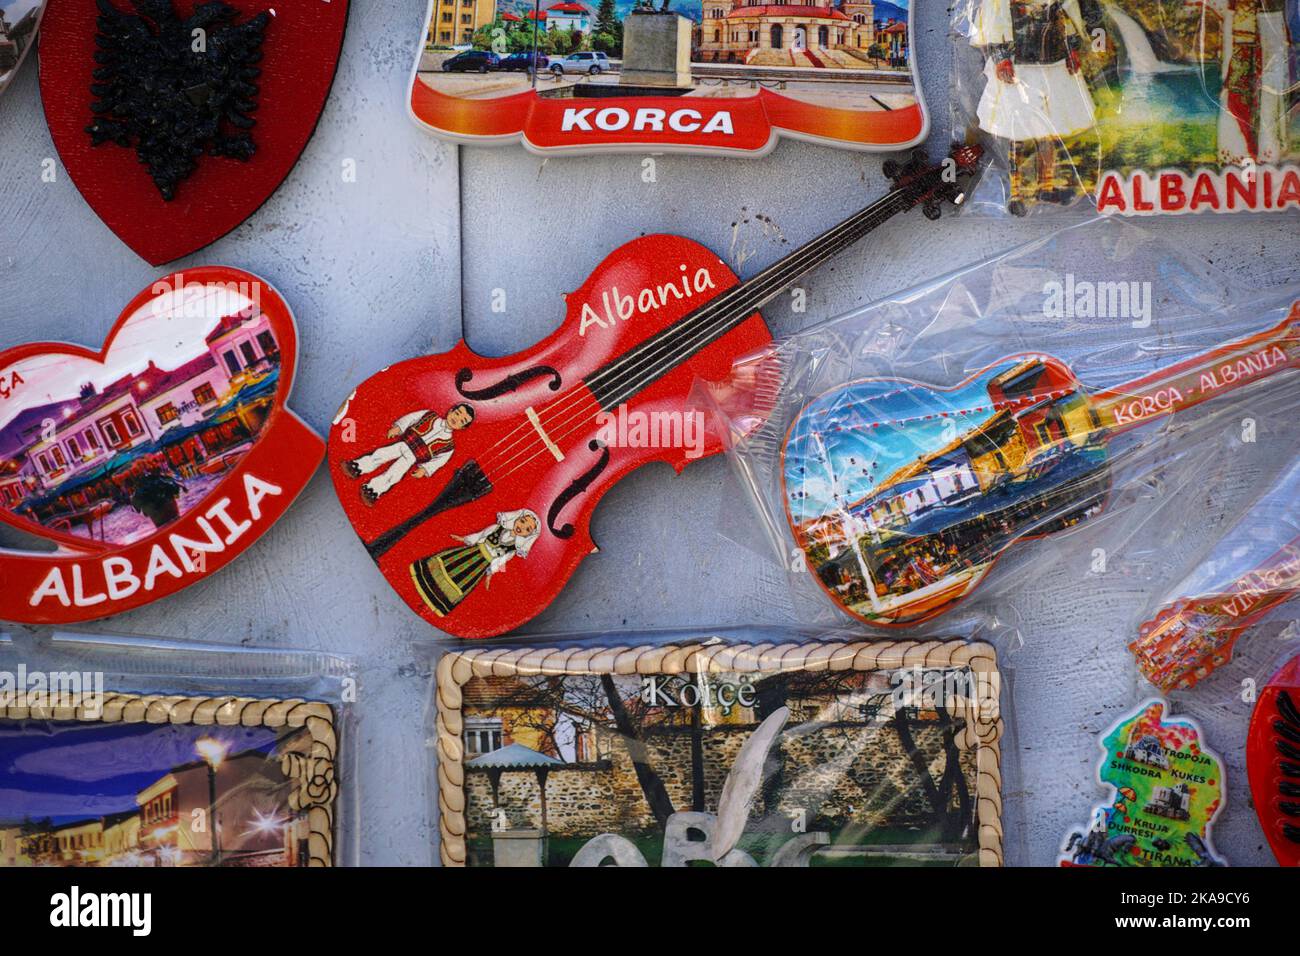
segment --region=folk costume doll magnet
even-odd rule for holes
[[[1099,742],[1104,755],[1098,769],[1098,781],[1111,792],[1108,802],[1096,809],[1086,831],[1071,832],[1059,859],[1061,866],[1224,866],[1224,862],[1213,847],[1212,828],[1226,798],[1222,759],[1207,747],[1200,726],[1188,717],[1170,718],[1166,701],[1157,698],[1146,701],[1111,727]]]
[[[281,518],[324,456],[323,442],[287,408],[298,355],[296,328],[289,307],[273,288],[254,275],[224,267],[206,267],[167,276],[129,302],[99,351],[68,344],[33,343],[0,352],[0,521],[56,545],[52,553],[0,550],[0,619],[26,623],[63,623],[103,618],[169,595],[224,567]]]
[[[672,646],[482,649],[448,653],[436,668],[440,857],[447,866],[642,866],[1001,865],[1003,859],[1000,676],[992,646],[955,640],[920,643],[733,643],[716,640]]]
[[[35,38],[48,0],[11,0],[0,5],[0,94],[2,94],[15,75],[26,56],[35,46]]]
[[[1247,744],[1247,765],[1253,803],[1270,847],[1280,866],[1300,866],[1300,656],[1287,662],[1272,678],[1261,692],[1252,715]]]
[[[521,141],[532,150],[569,152],[605,148],[687,149],[753,155],[768,151],[782,134],[860,150],[906,148],[924,140],[930,124],[916,76],[911,46],[911,0],[828,0],[821,4],[754,4],[741,0],[705,0],[702,6],[673,8],[672,0],[527,2],[523,0],[477,0],[469,4],[430,0],[411,86],[410,111],[421,126],[466,143]]]
[[[0,800],[0,866],[116,866],[327,867],[335,864],[335,806],[340,790],[334,773],[339,744],[334,712],[326,703],[296,699],[144,695],[101,691],[74,695],[53,691],[45,703],[36,694],[0,703],[0,765],[6,776]]]
[[[904,380],[868,379],[844,384],[811,401],[790,424],[782,459],[782,496],[791,530],[822,590],[842,609],[875,626],[912,624],[946,612],[979,585],[1002,554],[1017,542],[1062,531],[1101,511],[1112,487],[1107,444],[1116,436],[1268,379],[1300,364],[1300,303],[1294,303],[1281,323],[1108,389],[1091,391],[1062,360],[1039,354],[1012,355],[949,387]]]
[[[1288,0],[1204,0],[1176,5],[1150,0],[1110,0],[1101,4],[1062,0],[974,0],[955,9],[954,33],[965,48],[955,59],[956,122],[983,133],[993,144],[1006,179],[1008,209],[1013,213],[1093,202],[1101,213],[1131,215],[1264,211],[1300,208],[1300,82],[1300,8]]]
[[[260,0],[54,0],[43,27],[40,58],[42,97],[50,130],[62,162],[79,191],[105,224],[146,261],[158,266],[199,250],[242,224],[271,196],[292,170],[316,127],[335,75],[349,9],[348,0],[275,4]]]
[[[583,286],[566,296],[567,319],[553,335],[521,353],[496,360],[475,355],[463,342],[449,353],[409,360],[373,375],[352,394],[335,419],[329,442],[330,472],[341,504],[373,559],[406,603],[430,623],[458,637],[490,638],[532,619],[552,601],[594,545],[588,528],[602,494],[630,471],[651,461],[666,461],[679,471],[695,459],[723,451],[722,426],[690,400],[697,383],[706,383],[712,403],[730,419],[763,422],[777,386],[770,334],[757,310],[820,264],[891,217],[920,205],[926,216],[937,219],[946,200],[959,200],[980,153],[962,147],[944,164],[930,165],[919,158],[893,168],[895,189],[744,283],[705,247],[682,237],[655,235],[638,238],[609,254]]]

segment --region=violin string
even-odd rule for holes
[[[895,191],[835,227],[748,282],[735,286],[722,296],[704,306],[680,325],[663,330],[671,334],[658,341],[646,340],[653,347],[637,357],[631,349],[610,367],[615,369],[629,358],[636,359],[632,372],[637,378],[628,378],[625,372],[619,399],[608,404],[616,406],[665,373],[665,364],[651,365],[648,376],[637,369],[647,363],[661,362],[665,357],[674,362],[689,356],[730,330],[727,325],[738,325],[790,283],[817,265],[852,244],[898,211],[893,208],[904,195],[904,191]],[[603,368],[586,381],[589,391],[577,394],[578,408],[561,422],[545,422],[554,433],[552,443],[565,440],[586,425],[586,417],[603,405],[590,389],[597,377],[609,371]],[[504,478],[542,453],[535,453],[516,465],[517,454],[505,460],[502,465],[513,465],[499,477]],[[572,399],[570,394],[539,411],[539,419],[571,409],[554,409],[553,405]],[[746,299],[744,307],[735,308],[735,299]],[[713,313],[722,313],[719,319],[712,318]],[[684,342],[678,340],[684,335],[689,336]],[[577,428],[569,428],[576,420]],[[527,445],[520,454],[528,451]]]
[[[860,211],[747,282],[739,283],[717,298],[705,304],[679,326],[669,326],[663,333],[676,333],[665,337],[657,344],[671,352],[677,337],[690,331],[686,323],[705,325],[707,338],[712,313],[728,313],[736,299],[740,299],[776,276],[781,277],[778,287],[772,294],[776,294],[785,282],[797,280],[800,270],[805,271],[815,267],[823,245],[827,248],[824,258],[829,258],[851,243],[858,241],[865,232],[844,240],[841,234],[861,229],[868,232],[898,212],[892,207],[904,191],[896,190]],[[574,389],[538,410],[538,419],[550,427],[563,428],[573,420],[571,415],[557,426],[546,419],[564,412],[578,403],[577,414],[585,416],[594,397],[592,387],[599,377],[619,372],[628,360],[641,364],[661,359],[654,349],[640,351],[634,347],[584,382],[586,389]],[[522,423],[499,442],[483,465],[488,470],[511,464],[517,455],[505,456],[524,442],[524,447],[519,453],[527,452],[534,442],[545,444],[533,428]],[[741,314],[742,319],[766,302],[768,298]],[[784,274],[791,271],[796,273],[787,279]],[[664,372],[659,370],[653,377],[660,377]],[[653,337],[641,346],[654,342]],[[814,260],[805,265],[804,259]]]
[[[586,425],[586,416],[604,405],[590,388],[604,384],[603,377],[613,371],[623,372],[623,379],[610,406],[621,404],[682,361],[745,320],[784,288],[821,262],[834,256],[901,210],[894,208],[908,194],[904,189],[891,193],[746,283],[740,284],[704,307],[680,327],[668,327],[674,334],[658,342],[642,355],[634,356],[635,349],[630,350],[609,368],[600,370],[586,382],[589,391],[578,394],[578,409],[558,423],[547,422],[553,445],[566,440]],[[511,466],[497,480],[503,479],[542,454],[537,452],[515,464],[522,451],[498,463],[496,467]],[[571,410],[574,406],[569,395],[542,408],[539,418]],[[635,360],[630,374],[619,368],[629,357]],[[567,409],[552,408],[562,401],[571,401]],[[737,308],[733,303],[738,299],[744,300],[743,307]]]

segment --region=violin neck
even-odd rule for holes
[[[1117,433],[1219,397],[1300,364],[1300,301],[1292,306],[1287,319],[1270,329],[1224,345],[1123,385],[1094,395],[1095,407],[1104,428]]]
[[[914,197],[933,187],[941,173],[937,170],[895,190],[815,238],[749,280],[731,288],[583,379],[604,410],[612,410],[734,329],[808,273],[859,240],[893,216],[908,209],[915,202]]]

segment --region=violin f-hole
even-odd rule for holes
[[[601,452],[598,461],[560,493],[550,507],[547,517],[548,530],[555,536],[562,539],[571,538],[575,531],[574,526],[569,522],[557,528],[556,523],[563,509],[572,501],[587,490],[590,485],[607,468],[610,458],[610,451],[604,442],[594,439],[587,444],[591,452]]]
[[[526,383],[537,378],[550,377],[551,381],[547,387],[552,391],[558,391],[563,383],[561,375],[555,368],[548,366],[536,366],[507,376],[497,383],[480,389],[473,389],[465,387],[474,375],[473,371],[468,367],[460,369],[455,375],[455,382],[458,393],[467,400],[488,400],[516,391]]]

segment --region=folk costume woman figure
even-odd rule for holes
[[[1024,215],[1031,202],[1069,203],[1091,187],[1100,168],[1100,141],[1096,133],[1095,107],[1081,64],[1087,36],[1078,0],[975,0],[970,43],[984,52],[986,84],[976,111],[980,127],[993,136],[1007,140],[1010,175],[1010,212]]]
[[[1240,166],[1250,162],[1278,164],[1289,159],[1288,126],[1288,105],[1292,91],[1291,48],[1284,0],[1204,0],[1204,7],[1222,17],[1222,80],[1218,129],[1218,158],[1222,164]]]
[[[540,531],[538,516],[529,509],[498,513],[496,523],[477,533],[463,537],[452,536],[463,544],[415,562],[411,567],[412,580],[425,602],[439,617],[448,615],[472,591],[481,583],[489,589],[491,576],[502,572],[512,557],[526,558]]]

